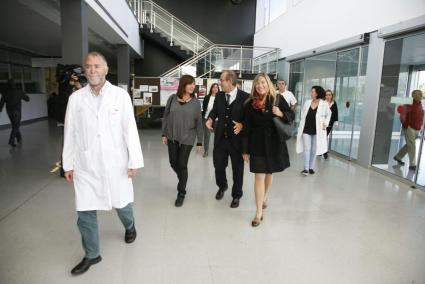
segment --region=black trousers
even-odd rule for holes
[[[189,145],[180,144],[176,141],[168,140],[168,145],[169,161],[171,166],[177,175],[179,181],[177,187],[178,195],[184,197],[186,193],[186,187],[188,176],[188,170],[187,166],[190,153],[193,146]]]
[[[227,188],[228,186],[226,175],[226,169],[228,165],[229,155],[231,160],[232,166],[233,175],[232,198],[241,198],[243,194],[242,188],[243,184],[244,162],[242,157],[241,150],[236,148],[232,143],[230,139],[222,139],[220,143],[214,147],[213,154],[213,160],[215,171],[216,183],[219,188]]]
[[[22,136],[19,129],[21,122],[21,111],[17,110],[13,110],[15,111],[7,111],[8,116],[10,120],[12,128],[9,139],[9,144],[15,144],[15,140],[16,138],[17,142],[21,142],[22,138]]]

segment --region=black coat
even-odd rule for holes
[[[223,138],[224,140],[225,121],[226,101],[225,92],[219,92],[216,96],[214,103],[213,108],[208,116],[214,121],[217,117],[218,119],[215,124],[214,137],[214,146],[218,145]],[[247,93],[239,89],[238,89],[236,98],[232,104],[232,108],[231,119],[234,121],[243,123],[244,119],[244,103],[249,96]],[[243,131],[237,135],[232,132],[230,137],[233,145],[235,147],[238,149],[242,149],[242,137]]]
[[[338,121],[339,117],[338,119],[338,108],[336,103],[335,100],[333,104],[330,108],[331,112],[332,112],[328,127],[332,128],[335,122]]]
[[[245,121],[244,128],[243,153],[250,155],[250,171],[256,173],[270,173],[282,171],[290,166],[289,156],[286,141],[282,140],[278,134],[273,119],[275,116],[272,112],[273,103],[271,97],[267,97],[265,111],[255,109],[252,105],[252,100],[248,100],[245,106]],[[284,117],[280,118],[285,122],[290,122],[294,120],[295,114],[291,109],[286,100],[280,98],[278,108],[284,113]]]
[[[205,116],[205,113],[207,110],[209,102],[211,95],[206,95],[203,100],[202,107],[202,118],[206,117]]]

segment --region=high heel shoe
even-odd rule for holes
[[[268,206],[267,202],[265,201],[264,200],[262,207],[263,210],[267,208]]]
[[[263,216],[260,217],[262,218],[258,218],[256,217],[252,220],[251,224],[254,228],[255,227],[259,226],[262,220],[263,220]]]

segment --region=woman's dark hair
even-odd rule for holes
[[[177,92],[177,94],[178,98],[182,98],[184,91],[186,86],[195,82],[195,78],[189,75],[184,75],[180,78],[179,82],[179,86]],[[193,93],[189,95],[192,97],[194,97],[194,93]]]
[[[212,89],[215,87],[213,86],[217,86],[218,90],[219,93],[220,91],[220,89],[218,83],[213,83],[210,88],[208,95],[211,95],[212,93]]]
[[[320,86],[312,86],[312,90],[313,89],[315,90],[317,95],[317,99],[324,99],[325,97],[325,90]]]

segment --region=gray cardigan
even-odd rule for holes
[[[163,117],[162,126],[162,135],[168,139],[177,141],[181,144],[194,146],[196,136],[197,138],[197,145],[202,145],[203,129],[201,113],[201,107],[199,102],[195,97],[185,104],[180,104],[177,100],[177,95],[173,94],[167,101]]]

